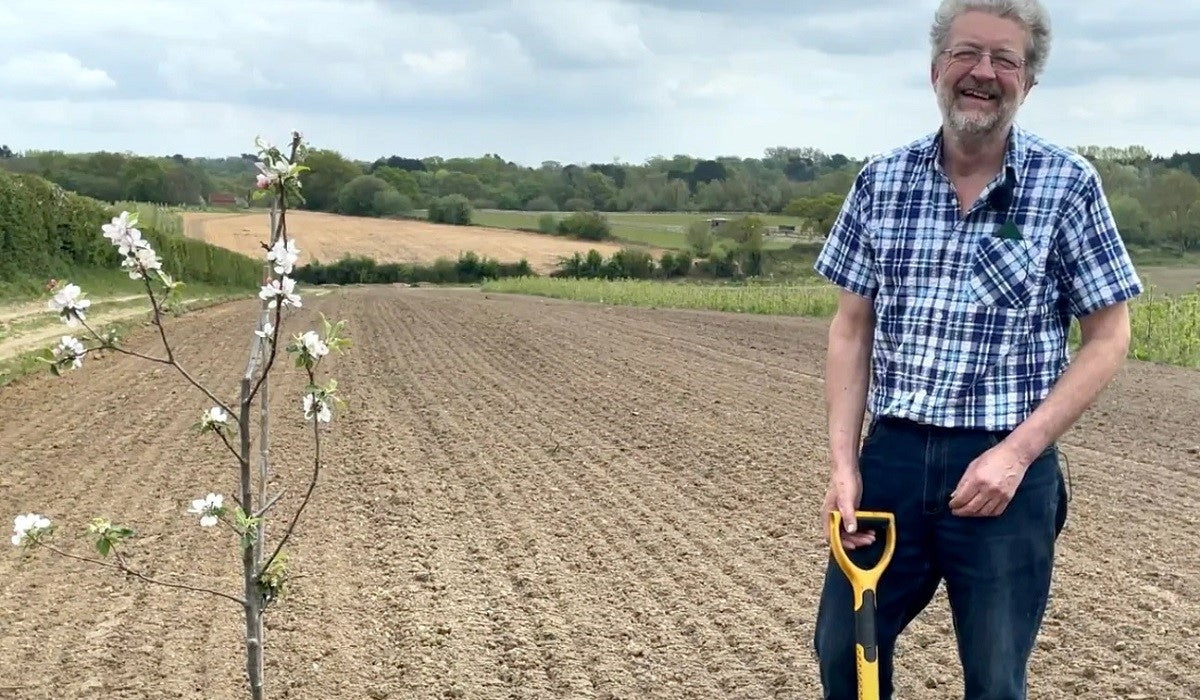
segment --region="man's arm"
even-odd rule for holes
[[[1082,341],[1080,350],[1040,405],[1008,435],[1006,439],[971,462],[948,504],[954,514],[964,516],[994,516],[1003,513],[1033,460],[1076,422],[1114,377],[1128,353],[1131,333],[1127,301],[1142,292],[1142,285],[1119,234],[1096,171],[1088,165],[1074,195],[1065,206],[1062,220],[1064,235],[1054,243],[1064,273],[1058,283],[1068,310],[1080,321]]]
[[[859,444],[869,383],[872,343],[875,320],[872,301],[849,291],[841,290],[838,309],[830,325],[827,349],[825,395],[830,446],[833,471],[857,471]]]
[[[1081,346],[1075,357],[1042,403],[1006,438],[1025,464],[1032,462],[1051,444],[1062,436],[1094,402],[1115,376],[1128,354],[1131,333],[1128,307],[1125,301],[1101,309],[1079,319],[1081,331]]]
[[[852,292],[841,290],[838,309],[830,326],[826,365],[825,392],[831,463],[829,485],[822,507],[822,522],[827,523],[831,512],[836,509],[841,514],[844,532],[840,536],[844,548],[853,549],[871,544],[875,535],[870,531],[858,533],[855,512],[860,503],[862,483],[858,457],[861,432],[869,380],[874,322],[873,303],[869,300]]]

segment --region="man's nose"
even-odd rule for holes
[[[990,81],[996,79],[996,73],[992,64],[990,56],[985,54],[980,59],[970,71],[970,75],[977,80],[982,81]]]

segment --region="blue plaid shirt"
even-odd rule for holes
[[[966,215],[962,215],[954,189],[940,162],[940,131],[869,161],[857,176],[814,267],[833,284],[873,300],[876,318],[868,410],[875,416],[897,416],[935,425],[1004,430],[1018,425],[1048,393],[1068,362],[1067,339],[1071,319],[1140,294],[1143,288],[1117,230],[1095,169],[1082,156],[1013,126],[1001,174],[988,185]]]

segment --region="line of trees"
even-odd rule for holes
[[[546,161],[535,167],[523,166],[493,154],[472,158],[385,156],[370,162],[352,160],[331,149],[314,149],[307,157],[314,170],[302,176],[307,209],[368,216],[405,216],[417,209],[461,208],[463,201],[471,208],[535,211],[682,211],[784,213],[804,218],[818,231],[828,228],[863,161],[813,148],[774,147],[759,158],[724,157],[706,160],[686,155],[653,158],[641,164],[614,163],[566,164]],[[0,169],[40,175],[69,190],[106,201],[135,200],[171,205],[203,205],[214,192],[230,192],[249,202],[256,172],[252,153],[224,158],[151,157],[107,152],[74,154],[52,151],[17,152],[0,146]],[[1085,147],[1078,150],[1098,167],[1119,224],[1130,244],[1188,251],[1200,246],[1200,152],[1155,156],[1143,148]]]

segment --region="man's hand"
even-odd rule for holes
[[[994,517],[1004,512],[1021,482],[1030,462],[1023,458],[1019,451],[1007,442],[1001,442],[983,453],[969,464],[951,497],[949,506],[954,515],[965,517]]]
[[[854,513],[860,502],[862,484],[860,471],[856,467],[835,469],[832,474],[821,512],[822,518],[821,526],[827,541],[831,515],[835,509],[841,513],[842,520],[841,541],[844,549],[851,550],[872,544],[875,539],[874,531],[857,532],[857,523]]]

